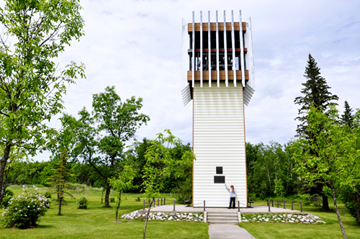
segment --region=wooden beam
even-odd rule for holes
[[[211,79],[212,81],[216,81],[217,79],[217,72],[215,71],[211,71]],[[225,71],[219,71],[220,81],[225,81]],[[240,81],[241,79],[242,81],[242,75],[241,71],[237,70],[236,73],[236,79]],[[192,82],[192,71],[187,71],[187,78],[188,82]],[[195,71],[195,81],[199,82],[200,80],[200,71]],[[229,71],[228,74],[228,79],[234,80],[233,79],[233,71]],[[249,80],[249,73],[247,69],[245,72],[245,79],[246,81]],[[208,74],[204,74],[203,79],[204,81],[208,81],[209,79]],[[203,72],[207,72],[209,71],[205,71]]]
[[[234,29],[235,31],[239,31],[240,30],[239,23],[240,22],[234,22]],[[210,27],[211,31],[216,31],[216,23],[210,23]],[[219,23],[219,31],[224,31],[224,23],[220,22]],[[231,31],[231,22],[226,22],[226,25],[227,31]],[[196,32],[200,31],[200,23],[195,23],[195,30]],[[203,31],[208,31],[208,23],[203,23]],[[192,23],[189,23],[188,26],[188,31],[189,33],[192,32]],[[244,22],[242,23],[243,31],[244,32],[246,32],[246,23]]]

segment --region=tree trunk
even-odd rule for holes
[[[60,197],[59,200],[59,208],[58,215],[61,215],[61,209],[63,197]]]
[[[109,185],[107,185],[105,197],[105,203],[104,207],[110,207],[109,197],[110,197],[111,186]]]
[[[343,235],[344,239],[347,239],[343,224],[341,220],[340,214],[336,203],[336,198],[335,191],[333,187],[333,185],[331,185],[332,192],[334,201],[334,205],[338,219],[339,224]]]
[[[328,200],[328,197],[324,195],[322,197],[322,207],[323,211],[330,211]]]
[[[154,200],[152,200],[149,206],[146,217],[145,226],[144,228],[143,239],[145,239],[146,232],[148,220],[149,215],[152,204]]]
[[[2,201],[5,191],[6,185],[5,186],[6,180],[5,172],[7,161],[9,158],[9,156],[11,148],[11,145],[8,141],[7,143],[4,150],[4,154],[1,160],[0,167],[0,203],[1,205]]]
[[[118,215],[118,211],[120,207],[121,199],[121,190],[119,191],[118,204],[116,210],[116,221],[117,223]]]
[[[359,194],[356,190],[355,195],[356,193],[357,203],[356,211],[357,221],[360,222],[360,199]]]
[[[102,191],[101,202],[102,205],[103,203],[104,196],[103,198],[104,190],[104,188]]]

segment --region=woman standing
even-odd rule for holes
[[[229,187],[226,186],[226,183],[225,185],[226,189],[230,192],[230,200],[229,209],[231,208],[235,208],[235,207],[236,191],[233,185],[232,185]]]

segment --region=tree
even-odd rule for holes
[[[305,96],[300,96],[295,98],[294,103],[301,106],[298,111],[298,115],[295,119],[300,121],[296,131],[298,136],[305,135],[309,139],[313,138],[311,134],[307,129],[308,119],[308,112],[311,106],[315,107],[317,109],[321,112],[325,113],[327,110],[329,105],[337,105],[334,101],[338,100],[338,96],[333,94],[328,90],[332,88],[327,85],[325,78],[322,77],[320,73],[320,69],[317,65],[314,58],[309,53],[309,58],[305,69],[305,73],[304,77],[308,80],[306,82],[301,84],[305,87],[300,91]]]
[[[347,101],[345,101],[345,106],[344,106],[345,108],[344,113],[341,117],[341,120],[340,121],[344,124],[348,125],[351,129],[353,129],[353,125],[354,117],[352,114],[352,110],[353,111],[350,107]]]
[[[295,193],[295,182],[297,179],[297,175],[293,171],[293,161],[291,158],[291,153],[290,146],[293,142],[290,142],[284,145],[271,141],[269,145],[261,143],[254,145],[247,143],[246,149],[247,161],[250,161],[247,168],[248,178],[248,192],[250,198],[254,198],[259,197],[263,199],[276,195],[275,190],[275,182],[280,182],[283,187],[283,193],[286,195],[291,195]]]
[[[283,183],[281,179],[281,178],[279,179],[275,179],[274,182],[275,186],[274,184],[275,189],[274,190],[274,194],[278,197],[282,198],[284,195],[285,194],[284,189]]]
[[[118,197],[117,195],[116,210],[115,222],[117,222],[118,216],[118,211],[120,207],[121,202],[121,198],[122,192],[130,189],[134,187],[132,183],[133,180],[135,176],[135,172],[129,165],[125,165],[123,169],[117,176],[110,179],[109,178],[110,184],[115,191],[119,192]]]
[[[60,72],[54,61],[70,42],[74,39],[78,40],[83,34],[84,22],[79,12],[81,8],[78,0],[50,0],[46,1],[34,0],[6,0],[4,9],[0,7],[0,22],[3,26],[4,34],[0,36],[0,115],[1,119],[0,142],[2,150],[0,164],[0,203],[6,187],[6,177],[5,172],[11,153],[15,148],[27,155],[34,155],[45,143],[45,138],[48,127],[45,121],[61,111],[63,107],[62,97],[66,90],[66,85],[73,82],[77,77],[84,77],[84,66],[72,63],[68,65]]]
[[[72,178],[72,174],[68,171],[70,171],[70,166],[67,161],[67,152],[65,149],[61,154],[59,159],[57,163],[55,163],[55,167],[54,167],[52,176],[49,178],[50,182],[51,185],[56,188],[57,195],[57,199],[59,203],[58,215],[61,215],[61,207],[64,203],[64,194],[67,194],[73,197],[71,194],[66,191],[67,187],[67,182],[71,180]]]
[[[305,136],[309,143],[312,142],[313,137],[312,132],[308,130],[308,112],[311,106],[315,107],[319,112],[327,113],[328,106],[333,105],[337,105],[334,101],[338,100],[338,96],[333,94],[328,90],[332,88],[327,85],[325,78],[321,77],[320,70],[314,58],[309,53],[309,58],[305,69],[305,73],[304,77],[308,80],[302,84],[305,87],[300,92],[305,95],[294,98],[294,103],[301,106],[298,111],[298,115],[295,119],[300,121],[297,127],[296,132],[298,137]],[[311,190],[316,192],[322,195],[323,199],[323,210],[329,211],[327,196],[322,193],[322,189],[324,185],[321,181],[317,181],[319,182],[311,187],[305,187],[305,190]]]
[[[105,208],[110,206],[109,200],[111,188],[109,179],[115,176],[117,171],[121,170],[119,164],[123,159],[123,149],[126,142],[134,137],[136,130],[151,119],[146,115],[138,112],[142,109],[142,98],[137,99],[133,97],[122,102],[120,97],[115,93],[115,87],[106,87],[105,92],[93,95],[93,110],[92,115],[84,109],[78,113],[81,115],[79,120],[80,124],[77,130],[78,135],[77,138],[78,143],[74,150],[94,168],[102,180],[103,185],[106,190],[105,199]]]
[[[182,178],[187,175],[187,168],[192,167],[193,161],[195,159],[195,155],[190,151],[185,151],[184,150],[179,160],[178,158],[177,151],[172,149],[182,146],[181,140],[177,138],[167,129],[164,132],[168,135],[166,136],[162,133],[157,133],[158,137],[154,140],[151,141],[151,145],[148,149],[145,156],[146,161],[143,178],[144,179],[143,186],[143,190],[145,193],[147,198],[153,199],[149,206],[146,218],[143,237],[145,239],[148,218],[152,204],[155,202],[154,197],[165,188],[166,180],[173,175],[175,179]]]
[[[337,121],[338,117],[338,113],[335,107],[331,106],[327,116],[315,107],[310,108],[308,123],[308,130],[313,136],[309,143],[307,138],[303,136],[293,144],[294,152],[293,156],[296,163],[296,170],[300,176],[312,184],[315,180],[320,180],[324,182],[326,186],[323,190],[331,193],[334,201],[334,205],[343,236],[346,238],[346,234],[343,226],[337,204],[338,192],[347,187],[353,188],[360,183],[360,148],[358,144],[360,140],[359,135],[351,131],[349,127],[344,127]]]
[[[59,119],[62,126],[59,130],[51,129],[52,133],[52,138],[47,142],[46,147],[51,153],[50,160],[59,160],[61,154],[65,151],[67,152],[67,155],[74,158],[77,155],[74,155],[74,149],[76,146],[76,138],[77,132],[76,130],[80,123],[72,116],[67,114],[63,114]]]
[[[130,166],[132,167],[135,172],[135,176],[133,180],[133,184],[135,187],[131,189],[137,191],[135,192],[140,192],[143,181],[144,168],[146,163],[145,155],[147,150],[151,145],[151,140],[145,138],[144,137],[142,141],[137,141],[135,138],[135,141],[129,148],[125,153],[125,157]]]
[[[345,205],[352,216],[355,217],[357,222],[360,223],[360,172],[358,172],[358,181],[355,185],[347,186],[342,188],[340,196]],[[341,123],[344,125],[342,126],[351,130],[353,134],[357,136],[357,140],[356,146],[360,148],[360,110],[357,110],[356,114],[352,116],[352,110],[349,106],[345,100],[345,111],[342,117]]]

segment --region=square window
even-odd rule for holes
[[[216,174],[223,174],[223,167],[216,167]]]

